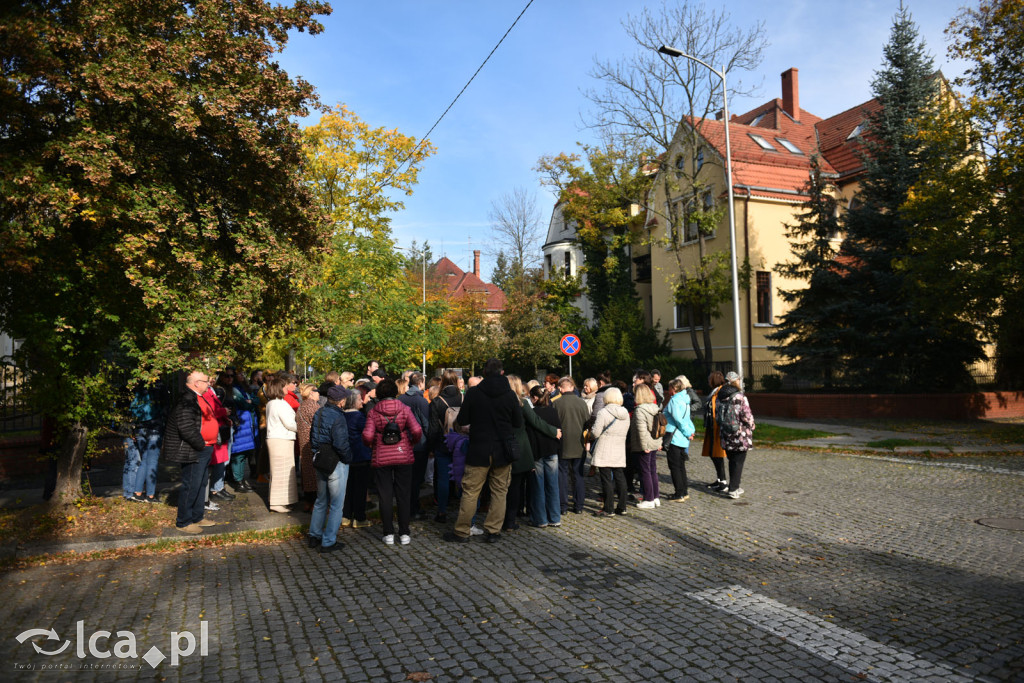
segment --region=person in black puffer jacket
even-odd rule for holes
[[[204,433],[203,416],[198,397],[209,388],[209,377],[201,372],[195,371],[188,374],[186,381],[186,389],[169,413],[165,430],[162,455],[166,462],[180,465],[182,482],[178,495],[178,510],[176,526],[187,533],[201,533],[202,527],[211,525],[204,522],[205,504],[205,491],[208,485],[209,466],[214,446],[207,445],[210,435]],[[217,426],[215,420],[212,424],[212,442],[216,443]]]

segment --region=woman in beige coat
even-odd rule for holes
[[[284,400],[285,392],[294,390],[295,382],[287,382],[280,378],[273,378],[265,387],[268,400],[266,414],[267,425],[266,440],[270,466],[270,478],[269,509],[274,512],[284,513],[289,512],[288,506],[298,501],[297,480],[294,455],[297,426],[294,409]]]
[[[634,394],[636,406],[634,411],[630,439],[631,452],[636,455],[644,500],[637,504],[638,509],[650,509],[660,506],[660,490],[657,469],[657,453],[661,446],[661,439],[655,439],[651,433],[654,420],[658,412],[655,393],[647,384],[637,384],[634,390]]]
[[[629,414],[623,406],[622,392],[614,386],[603,391],[605,404],[597,414],[592,431],[597,440],[593,445],[594,465],[599,469],[604,500],[603,509],[596,512],[594,516],[605,517],[612,515],[613,493],[617,495],[617,505],[614,510],[615,514],[622,515],[626,513],[626,484],[624,470],[626,463],[626,440],[629,433],[630,421]]]

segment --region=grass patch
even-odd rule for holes
[[[69,505],[52,507],[47,504],[40,504],[17,510],[0,510],[0,543],[19,543],[33,541],[72,541],[76,539],[151,533],[159,529],[175,527],[176,507],[165,504],[151,504],[128,501],[121,496],[109,497],[85,496]]]
[[[68,552],[5,560],[0,563],[0,571],[6,571],[46,565],[63,565],[86,561],[105,560],[141,556],[174,555],[199,549],[243,545],[274,545],[286,540],[303,537],[306,527],[302,525],[291,525],[267,530],[245,531],[226,534],[204,536],[167,538],[153,543],[129,548],[120,548],[86,553]]]
[[[933,442],[908,439],[891,438],[868,442],[865,445],[869,447],[887,449],[893,450],[897,447],[902,447],[906,446],[915,447],[928,447],[947,448],[944,444]]]
[[[806,439],[836,436],[832,433],[818,430],[794,428],[769,424],[757,424],[754,433],[754,439],[755,445],[759,443],[766,444],[773,444]],[[695,424],[697,430],[695,438],[703,438],[704,430],[703,421]]]

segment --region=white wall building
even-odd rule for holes
[[[580,267],[583,263],[583,253],[581,248],[576,242],[576,228],[573,222],[566,222],[562,209],[562,204],[558,203],[553,210],[545,242],[542,249],[544,255],[543,278],[550,279],[559,272],[571,277],[580,275],[584,289],[586,284],[586,274],[580,272]],[[590,302],[585,294],[581,294],[574,303],[591,326],[595,322]]]

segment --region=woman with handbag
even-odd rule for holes
[[[705,404],[704,429],[704,437],[702,447],[702,456],[711,458],[716,472],[716,481],[708,485],[712,491],[724,491],[729,487],[726,478],[725,450],[722,446],[718,427],[715,421],[715,410],[717,402],[717,394],[725,382],[723,373],[717,370],[709,373],[708,380],[710,393]]]
[[[596,438],[593,446],[594,464],[599,470],[603,494],[603,508],[594,513],[597,517],[606,517],[612,515],[613,495],[617,495],[617,505],[614,510],[615,514],[626,515],[626,483],[624,470],[626,463],[626,441],[629,433],[630,419],[629,413],[623,406],[623,398],[621,390],[611,386],[604,391],[604,406],[597,414],[592,430]]]

